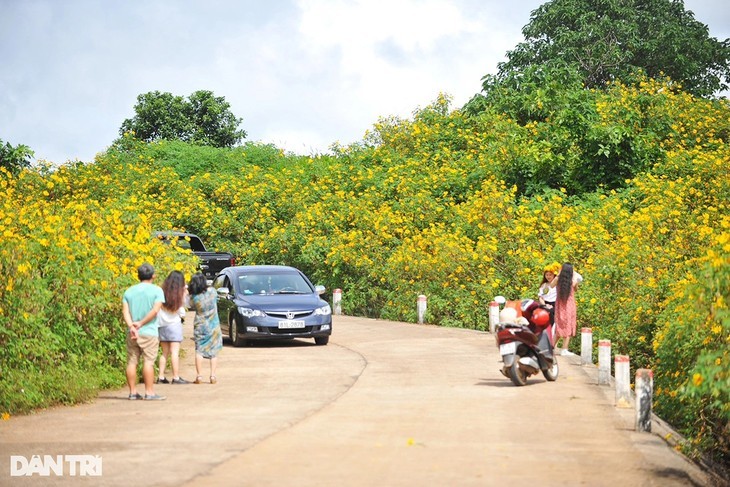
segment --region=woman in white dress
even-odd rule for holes
[[[186,312],[184,305],[187,292],[184,276],[180,271],[172,271],[162,285],[165,301],[157,315],[159,339],[162,350],[159,360],[159,372],[157,383],[188,384],[189,382],[179,376],[179,354],[181,343],[183,339],[183,322]],[[171,382],[164,376],[168,359],[170,360],[173,377]]]

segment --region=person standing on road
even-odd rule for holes
[[[181,343],[183,339],[183,321],[185,317],[186,311],[183,305],[187,294],[184,276],[180,271],[172,271],[165,280],[162,286],[165,298],[165,302],[162,306],[157,316],[160,346],[162,350],[159,360],[159,369],[157,383],[171,383],[165,376],[165,372],[168,359],[170,360],[173,376],[171,384],[189,384],[186,380],[179,376],[179,354]]]
[[[583,280],[582,276],[574,270],[573,265],[569,263],[564,263],[561,268],[559,273],[553,280],[550,285],[557,288],[557,293],[555,305],[555,315],[556,333],[558,340],[562,338],[563,349],[560,355],[574,355],[569,350],[569,345],[571,337],[576,335],[577,321],[577,309],[575,297],[575,293],[578,286]]]
[[[154,266],[144,262],[138,269],[138,278],[140,282],[132,286],[125,291],[122,302],[122,314],[128,329],[126,341],[128,358],[126,369],[126,376],[129,389],[129,400],[144,399],[141,395],[137,393],[137,366],[141,355],[143,359],[143,378],[145,389],[144,400],[165,400],[164,396],[157,395],[154,390],[154,366],[159,345],[158,334],[157,315],[165,300],[163,290],[152,282],[155,276]]]
[[[215,385],[216,381],[217,356],[222,348],[222,334],[217,309],[217,294],[215,290],[207,285],[207,280],[203,274],[198,273],[193,275],[188,287],[190,298],[191,309],[195,311],[194,326],[194,338],[196,350],[195,362],[196,374],[195,384],[202,383],[201,369],[203,358],[210,360],[210,383]]]

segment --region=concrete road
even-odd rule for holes
[[[520,389],[499,373],[499,355],[492,335],[475,331],[335,316],[333,336],[328,346],[315,346],[312,340],[266,343],[244,348],[223,347],[216,385],[157,385],[157,392],[169,398],[161,402],[127,401],[127,389],[102,392],[94,403],[49,410],[0,422],[0,485],[227,486],[424,486],[555,485],[626,486],[713,485],[710,477],[669,447],[659,435],[633,433],[633,411],[614,408],[611,388],[596,385],[593,367],[580,367],[577,357],[561,357],[559,381],[549,383],[536,375]],[[31,459],[32,455],[97,455],[103,460],[102,476],[70,476],[68,463],[62,475],[10,477],[11,454]],[[183,378],[194,379],[193,343],[186,339]],[[185,336],[191,336],[189,321]]]

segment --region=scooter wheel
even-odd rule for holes
[[[519,366],[519,360],[515,360],[509,370],[509,374],[511,380],[515,386],[522,386],[526,385],[527,380],[527,376],[526,372],[522,371]]]
[[[542,370],[544,376],[547,381],[556,381],[558,377],[559,371],[558,361],[554,359],[553,364],[549,369]]]

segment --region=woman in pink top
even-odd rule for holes
[[[551,283],[551,286],[557,287],[557,296],[555,304],[555,316],[556,334],[558,339],[563,338],[563,350],[560,355],[571,355],[569,348],[570,338],[576,334],[577,322],[577,310],[575,296],[575,291],[583,279],[579,273],[575,272],[571,263],[564,263],[560,271]]]

